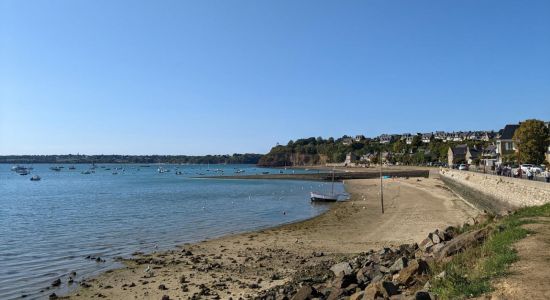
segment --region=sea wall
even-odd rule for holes
[[[440,177],[450,188],[479,209],[486,210],[493,213],[500,213],[522,207],[540,205],[550,202],[550,184],[548,183],[486,174],[454,170],[440,170]]]

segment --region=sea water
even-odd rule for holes
[[[51,283],[59,277],[67,278],[72,271],[77,273],[76,280],[96,275],[106,270],[120,266],[115,257],[129,257],[134,251],[149,252],[168,249],[181,244],[288,223],[313,217],[327,210],[327,205],[311,205],[309,198],[309,191],[328,191],[331,183],[285,180],[237,180],[207,179],[203,177],[221,175],[235,175],[240,170],[242,175],[315,172],[319,171],[270,169],[246,165],[165,165],[101,164],[94,167],[78,163],[72,171],[67,164],[59,171],[49,170],[54,165],[34,164],[31,174],[24,176],[10,170],[11,165],[0,164],[0,299],[15,299],[24,295],[28,298],[43,298],[54,292],[58,294],[75,287],[64,282],[60,288],[51,288]],[[40,175],[41,181],[30,181],[31,175]],[[336,192],[343,192],[342,184],[335,184]],[[87,256],[100,257],[104,262],[87,259]],[[170,172],[158,173],[159,167]],[[89,169],[91,174],[81,174]]]

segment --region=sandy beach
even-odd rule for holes
[[[354,254],[387,246],[395,246],[406,243],[418,242],[434,229],[463,223],[478,212],[449,191],[438,178],[384,179],[384,191],[385,213],[381,214],[379,191],[380,180],[367,179],[345,181],[347,191],[352,195],[349,201],[336,203],[325,213],[313,219],[256,232],[233,235],[189,245],[183,245],[171,251],[137,255],[125,261],[125,267],[102,274],[96,278],[88,279],[70,295],[71,299],[107,298],[112,299],[161,299],[165,294],[171,299],[226,299],[251,298],[259,292],[286,282],[299,273],[323,264],[327,265]]]

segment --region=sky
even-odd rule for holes
[[[382,133],[429,132],[439,130],[499,130],[507,124],[530,118],[550,120],[550,1],[465,0],[461,1],[360,0],[356,1],[259,1],[255,0],[153,1],[68,0],[36,1],[0,0],[0,154],[186,154],[266,153],[274,144],[305,137],[355,135],[377,136]]]

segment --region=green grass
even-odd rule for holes
[[[550,217],[550,204],[545,205],[520,209],[516,212],[497,221],[493,221],[487,224],[472,226],[462,229],[467,232],[485,226],[491,226],[494,230],[486,241],[480,246],[468,249],[462,253],[455,255],[448,263],[432,263],[431,268],[434,276],[445,270],[445,275],[442,279],[433,277],[430,281],[432,285],[431,290],[444,299],[458,299],[479,296],[492,290],[491,280],[506,275],[509,265],[518,259],[517,253],[512,247],[513,243],[527,236],[529,232],[520,225],[538,222],[532,218],[541,217]]]

